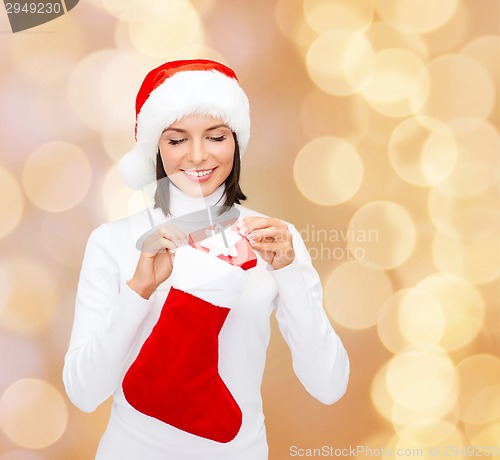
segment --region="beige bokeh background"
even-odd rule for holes
[[[351,356],[351,375],[348,393],[334,406],[323,406],[307,394],[293,374],[289,352],[274,323],[263,388],[271,460],[289,459],[290,446],[307,448],[363,446],[395,453],[397,449],[425,449],[432,446],[456,446],[456,460],[472,455],[461,448],[500,445],[499,193],[499,3],[495,0],[168,0],[82,0],[74,10],[54,21],[24,33],[11,34],[3,6],[0,11],[0,155],[0,460],[91,460],[108,418],[109,401],[91,415],[73,408],[64,393],[60,375],[73,319],[73,304],[81,260],[88,235],[98,224],[129,214],[144,202],[123,185],[116,169],[118,159],[133,145],[134,97],[145,73],[166,60],[196,57],[218,59],[235,69],[251,101],[252,137],[243,161],[242,184],[248,207],[293,223],[302,234],[323,283],[325,309]]]

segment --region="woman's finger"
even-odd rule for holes
[[[165,237],[161,231],[152,235],[147,239],[143,242],[142,252],[150,254],[156,254],[161,251],[167,249],[177,249],[178,245],[176,244],[177,238],[175,237],[172,238],[167,235]]]
[[[169,225],[165,227],[161,227],[161,235],[166,238],[170,239],[171,241],[175,242],[176,246],[179,247],[187,243],[187,237],[181,230],[176,227],[172,225]]]
[[[263,229],[255,230],[250,233],[245,235],[248,239],[258,241],[282,241],[284,236],[284,232],[282,230],[275,227],[269,227]]]
[[[275,218],[259,217],[247,217],[238,222],[238,228],[240,229],[241,233],[245,235],[250,233],[253,231],[267,228],[286,229],[288,228],[285,223]]]

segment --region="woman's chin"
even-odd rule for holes
[[[174,183],[177,187],[187,194],[194,197],[205,197],[211,195],[221,184],[216,183],[215,181],[203,182],[195,182],[188,179]]]

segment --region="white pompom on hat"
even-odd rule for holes
[[[205,115],[220,119],[229,126],[236,135],[241,155],[245,152],[250,136],[250,118],[248,98],[240,86],[234,71],[220,63],[209,60],[196,59],[168,62],[150,71],[142,84],[136,99],[136,145],[119,161],[119,169],[126,184],[133,189],[140,189],[156,180],[156,160],[159,139],[164,129],[185,116],[193,114]]]

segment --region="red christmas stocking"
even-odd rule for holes
[[[187,246],[179,249],[175,257],[173,274],[171,275],[172,285],[157,323],[143,345],[139,354],[125,375],[122,385],[126,400],[137,410],[186,432],[222,443],[230,442],[239,432],[242,421],[242,413],[237,403],[218,372],[219,352],[218,336],[230,310],[229,306],[235,306],[247,279],[246,272],[208,254]],[[199,283],[204,278],[203,284]]]

